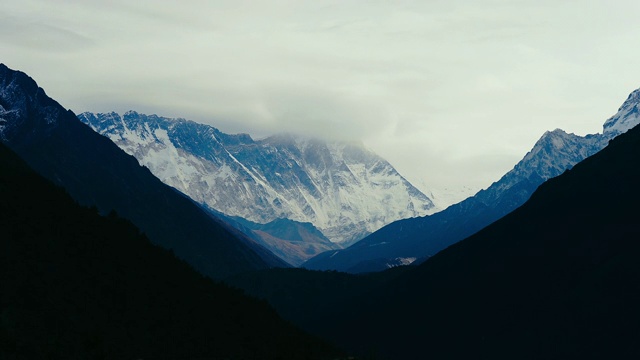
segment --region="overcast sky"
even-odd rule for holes
[[[639,1],[480,0],[414,1],[104,1],[0,0],[0,62],[29,74],[56,100],[77,113],[133,110],[172,117],[181,117],[213,125],[227,133],[247,132],[257,139],[283,130],[361,141],[393,164],[399,172],[423,190],[469,187],[475,190],[489,186],[520,160],[546,130],[558,128],[581,135],[599,132],[604,121],[616,112],[630,91],[640,87]]]

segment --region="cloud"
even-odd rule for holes
[[[596,0],[580,5],[547,0],[495,1],[397,1],[393,2],[323,1],[137,1],[64,1],[24,0],[3,5],[0,15],[0,50],[7,65],[28,72],[55,98],[75,111],[139,111],[206,122],[228,132],[247,132],[257,138],[284,131],[348,139],[358,138],[389,160],[409,178],[441,185],[461,179],[484,187],[496,180],[527,152],[544,131],[559,128],[580,134],[599,131],[602,123],[639,84],[640,69],[634,66],[640,52],[634,44],[640,34],[636,18],[640,3],[627,0],[614,7],[609,2]]]
[[[15,17],[0,14],[0,42],[7,43],[20,47],[45,52],[71,52],[83,49],[93,45],[95,43],[91,39],[79,33],[54,25],[37,21],[20,19]]]
[[[311,135],[350,140],[359,139],[370,134],[381,130],[389,121],[389,117],[384,108],[366,101],[362,101],[350,93],[326,90],[321,88],[300,86],[285,86],[263,89],[262,106],[274,130],[296,132]]]

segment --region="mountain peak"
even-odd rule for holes
[[[136,118],[140,116],[140,115],[137,111],[133,110],[129,110],[122,114],[123,119],[125,117],[131,117]],[[153,116],[155,115],[150,115]],[[114,113],[113,111],[112,113]]]
[[[543,134],[545,135],[550,134],[558,135],[562,135],[567,134],[563,129],[557,128],[551,131],[547,131]]]
[[[554,146],[562,146],[562,140],[571,136],[575,136],[575,134],[570,134],[559,128],[554,129],[556,130],[550,131],[546,131],[540,138],[536,143],[534,147],[547,142],[552,142]]]
[[[34,132],[38,129],[49,131],[54,128],[67,112],[54,100],[48,97],[43,89],[39,87],[35,81],[25,73],[13,70],[2,64],[0,68],[0,138],[5,141],[17,136],[25,136],[24,131]],[[31,134],[26,136],[31,139]]]

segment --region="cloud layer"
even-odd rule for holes
[[[364,141],[373,150],[385,157],[415,185],[455,188],[460,186],[485,187],[509,170],[547,129],[561,128],[581,134],[596,132],[632,90],[640,86],[640,69],[635,65],[640,51],[635,44],[640,35],[636,17],[640,5],[633,1],[608,2],[604,1],[575,2],[539,1],[350,1],[135,1],[65,1],[25,0],[4,5],[0,10],[0,61],[31,74],[52,96],[74,111],[137,111],[191,119],[213,125],[227,132],[246,132],[258,137],[285,131]]]

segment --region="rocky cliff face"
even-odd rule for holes
[[[387,224],[399,219],[426,215],[436,210],[432,201],[408,182],[386,161],[357,143],[331,142],[282,134],[256,141],[246,134],[228,135],[213,127],[181,119],[170,119],[131,111],[121,115],[114,113],[102,114],[82,113],[79,119],[135,157],[166,183],[187,194],[195,200],[230,216],[239,216],[258,223],[265,223],[281,218],[311,223],[322,231],[332,241],[348,245]]]

